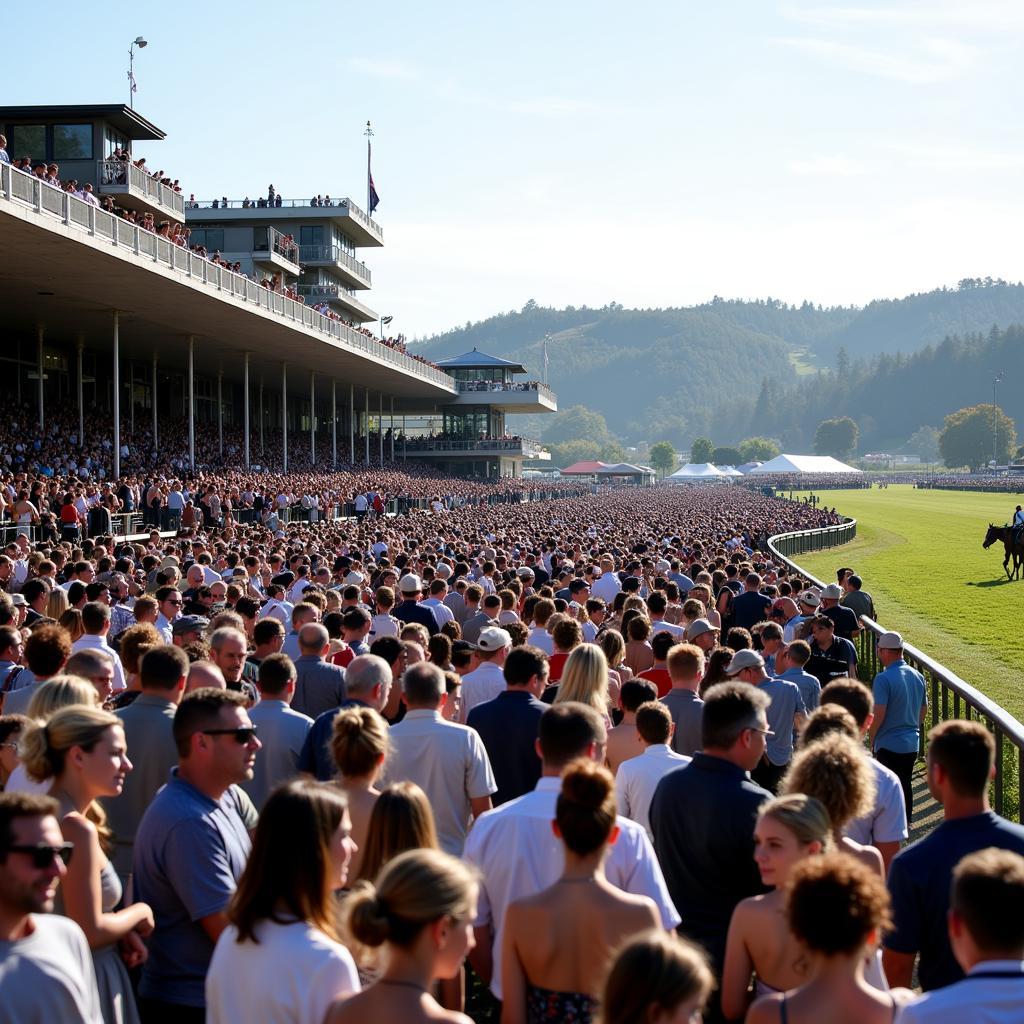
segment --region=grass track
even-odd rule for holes
[[[851,543],[835,550],[799,555],[799,563],[828,583],[839,565],[850,565],[864,578],[864,588],[872,594],[881,624],[901,632],[906,640],[935,658],[1024,721],[1024,580],[1008,582],[1002,568],[1002,545],[983,550],[981,545],[989,522],[1006,523],[1018,499],[1014,495],[922,490],[896,485],[887,489],[818,492],[823,503],[858,520],[858,537]]]

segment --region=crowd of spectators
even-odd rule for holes
[[[645,488],[497,507],[433,505],[429,515],[384,517],[366,492],[351,522],[239,523],[223,515],[144,542],[18,538],[0,559],[0,781],[1,1002],[10,1020],[110,1022],[357,1021],[597,1021],[707,1020],[908,1022],[1015,1019],[1024,986],[1024,829],[994,815],[986,799],[995,746],[982,724],[955,720],[932,731],[925,771],[946,818],[934,833],[901,851],[910,815],[882,755],[903,742],[919,744],[918,689],[897,633],[883,636],[884,672],[861,683],[855,658],[833,679],[837,629],[854,636],[869,596],[846,568],[839,584],[818,590],[766,551],[767,535],[834,522],[829,511],[736,488]],[[209,506],[209,487],[168,482],[189,503]]]

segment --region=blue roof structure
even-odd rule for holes
[[[475,348],[471,351],[456,356],[436,361],[436,365],[443,369],[465,369],[502,368],[521,373],[527,372],[525,366],[519,363],[507,360],[481,352]]]

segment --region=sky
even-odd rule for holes
[[[358,4],[318,2],[145,5],[109,1],[87,18],[67,0],[53,0],[43,23],[32,5],[17,4],[5,13],[4,104],[109,103],[127,100],[128,43],[140,33],[150,44],[137,55],[135,108],[167,133],[167,140],[136,149],[202,199],[264,195],[269,182],[287,199],[325,192],[366,206],[366,120],[373,125],[373,171],[386,247],[361,251],[374,276],[367,303],[413,339],[525,305],[682,306],[716,296],[857,305],[983,276],[1021,279],[1024,146],[1021,129],[1024,3],[992,0],[841,4],[763,0],[590,2],[521,0],[514,5],[459,2]]]

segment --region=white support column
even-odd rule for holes
[[[120,475],[120,370],[119,345],[119,312],[114,309],[113,314],[113,457],[113,479],[115,482]]]
[[[220,457],[222,458],[224,453],[223,428],[223,397],[222,393],[223,371],[219,369],[217,380],[217,391],[219,450]]]
[[[354,404],[354,385],[350,384],[349,430],[350,452],[350,456],[349,460],[350,464],[354,464],[355,460],[355,442],[354,421],[355,417]]]
[[[83,373],[84,339],[80,336],[77,340],[76,346],[77,364],[77,389],[78,411],[78,442],[79,448],[84,448],[84,388]]]
[[[332,434],[332,468],[337,469],[337,403],[336,399],[337,381],[332,379],[331,396],[331,412]]]
[[[379,439],[379,460],[383,465],[384,457],[384,446],[383,423],[383,394],[379,393],[378,431]]]
[[[43,351],[45,327],[37,324],[37,361],[38,425],[41,433],[45,428],[44,401],[44,365]]]
[[[395,443],[394,420],[394,397],[392,395],[390,401],[390,418],[389,422],[390,432],[390,460],[394,462],[395,454]]]
[[[158,448],[158,401],[157,397],[158,379],[158,355],[154,351],[152,361],[151,409],[152,413],[152,443],[155,452]]]
[[[243,373],[243,431],[244,465],[247,471],[250,467],[250,439],[249,435],[250,421],[250,389],[249,385],[250,361],[250,354],[247,350],[244,354]]]
[[[311,458],[311,465],[315,466],[316,462],[316,440],[315,417],[315,371],[311,371],[310,376],[310,436]]]
[[[365,406],[364,419],[365,461],[368,466],[370,460],[370,443],[369,420],[369,390],[367,389],[365,393]]]
[[[287,412],[287,363],[282,361],[282,404],[281,408],[282,418],[282,438],[283,472],[288,473],[288,435]]]
[[[195,407],[194,384],[194,353],[195,339],[194,335],[189,335],[188,342],[187,388],[188,424],[189,454],[190,469],[194,472],[195,464]]]

